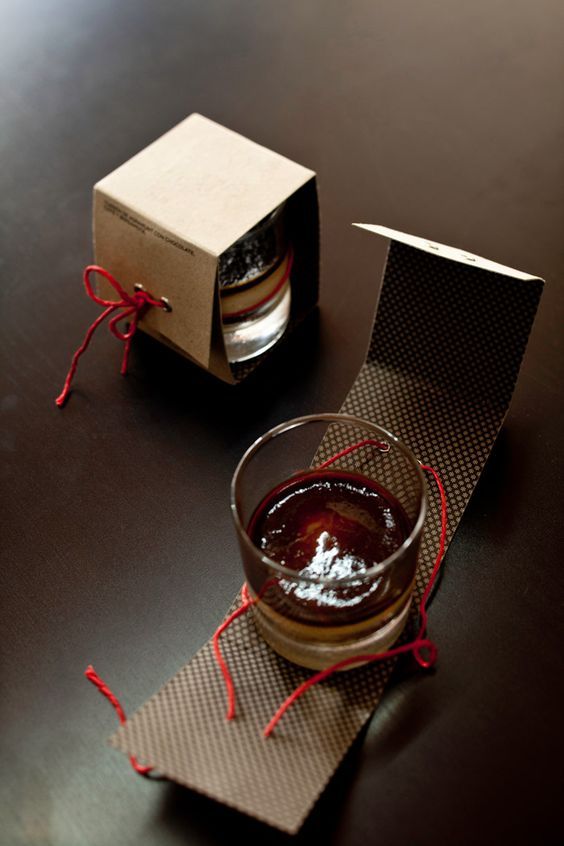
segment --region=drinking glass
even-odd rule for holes
[[[346,658],[384,651],[398,638],[408,618],[427,504],[425,480],[419,462],[408,448],[392,433],[366,420],[343,414],[320,414],[297,418],[274,427],[251,445],[236,468],[231,485],[231,507],[250,596],[255,600],[253,611],[258,629],[263,637],[274,650],[292,662],[314,669],[323,669]],[[269,556],[252,535],[262,508],[276,490],[306,489],[314,475],[323,488],[335,479],[353,479],[354,484],[369,492],[380,491],[389,505],[384,521],[401,514],[403,540],[391,552],[364,569],[357,567],[356,559],[342,558],[337,567],[326,555],[320,567],[291,568]],[[370,525],[377,532],[383,531],[363,511],[354,518],[360,521],[360,531]],[[345,513],[350,506],[329,503],[329,507]]]
[[[218,275],[224,340],[228,360],[232,363],[247,361],[263,353],[277,342],[283,334],[289,321],[291,306],[291,285],[290,278],[292,258],[292,251],[287,239],[285,220],[285,204],[282,204],[238,240],[220,257]]]

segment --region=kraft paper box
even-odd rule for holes
[[[200,115],[193,114],[94,185],[93,231],[96,263],[110,271],[130,294],[138,283],[157,299],[165,296],[172,308],[170,312],[154,308],[147,311],[138,326],[227,382],[238,382],[260,361],[260,357],[242,365],[229,365],[224,348],[217,276],[220,257],[233,243],[286,200],[287,234],[293,247],[291,327],[316,305],[318,289],[319,233],[316,173],[285,158]],[[113,293],[104,280],[99,284],[102,297]]]

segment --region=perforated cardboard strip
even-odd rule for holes
[[[368,356],[341,410],[382,425],[405,441],[420,459],[440,469],[449,499],[449,540],[459,522],[505,416],[542,290],[542,280],[504,268],[473,256],[376,227],[366,227],[392,238]],[[371,665],[332,677],[309,691],[287,714],[268,741],[260,734],[280,703],[312,673],[277,656],[258,636],[251,613],[240,618],[223,637],[221,645],[237,686],[238,716],[233,722],[225,721],[225,689],[209,642],[109,740],[113,746],[152,764],[167,777],[288,832],[296,832],[353,741],[380,701],[393,663]],[[416,596],[428,579],[438,544],[440,526],[438,494],[430,488],[430,508],[421,551]],[[337,442],[326,445],[330,453],[347,446]]]

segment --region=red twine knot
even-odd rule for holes
[[[141,290],[137,291],[132,295],[125,291],[111,273],[100,266],[90,265],[85,268],[83,278],[87,294],[96,303],[106,309],[91,325],[87,331],[82,344],[74,354],[65,381],[62,391],[55,401],[57,406],[62,407],[66,401],[70,392],[71,383],[76,371],[79,358],[86,350],[97,327],[113,312],[118,312],[109,321],[109,330],[116,338],[124,343],[124,349],[121,368],[121,375],[126,375],[131,341],[137,329],[138,321],[147,308],[152,307],[167,309],[167,304],[162,300],[157,300],[145,291]],[[117,300],[104,300],[94,292],[90,278],[90,273],[97,273],[103,276],[112,286],[121,298]],[[118,323],[127,318],[132,318],[128,331],[121,331],[118,327]]]

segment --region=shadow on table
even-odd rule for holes
[[[270,399],[294,392],[298,383],[306,389],[315,375],[320,355],[320,312],[316,309],[282,342],[268,354],[263,363],[237,386],[225,383],[158,341],[140,332],[136,338],[135,357],[136,388],[144,397],[148,395],[157,400],[161,406],[176,411],[195,411],[211,424],[216,425],[227,417],[244,427],[246,416],[253,418],[256,414],[257,402],[266,407]]]

